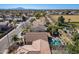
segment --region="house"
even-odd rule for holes
[[[0,22],[0,31],[2,31],[4,29],[8,29],[8,22],[6,21],[4,22]]]
[[[12,19],[11,15],[5,15],[5,19],[8,20],[12,20]]]
[[[68,14],[71,15],[73,15],[77,13],[76,11],[72,11]]]
[[[0,18],[0,22],[4,21],[3,20],[3,18]]]
[[[14,20],[18,21],[22,21],[22,17],[15,17]]]
[[[17,49],[17,53],[21,53],[30,54],[50,54],[51,53],[50,50],[48,40],[47,33],[45,32],[30,32],[26,33],[26,35],[24,37],[25,45]]]
[[[0,21],[3,21],[3,18],[1,14],[0,17]]]

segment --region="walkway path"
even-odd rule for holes
[[[58,30],[61,32],[62,36],[59,36],[67,43],[69,43],[73,45],[73,43],[72,39],[68,38],[66,33],[62,30]]]

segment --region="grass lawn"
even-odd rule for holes
[[[73,24],[77,26],[78,29],[79,27],[79,22],[71,22],[68,24]]]
[[[70,22],[79,22],[79,15],[50,15],[53,20],[57,21],[58,19],[58,17],[63,16],[64,17],[66,22],[68,22],[68,19],[71,19]]]

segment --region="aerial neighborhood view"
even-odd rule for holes
[[[3,4],[1,5],[0,3],[0,54],[78,54],[79,52],[79,9],[77,9],[79,6],[79,5],[74,5],[76,4],[71,5],[67,4],[69,5],[63,4],[58,5],[56,4],[33,4],[35,5],[29,4]]]

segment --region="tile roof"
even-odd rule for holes
[[[26,33],[26,34],[24,38],[26,42],[30,41],[34,41],[38,39],[47,40],[48,40],[47,35],[47,33],[45,32],[30,32]]]
[[[32,54],[30,53],[35,54],[39,54],[37,53],[42,54],[50,54],[50,52],[51,54],[49,45],[48,40],[47,33],[45,32],[30,32],[26,33],[26,35],[24,37],[24,38],[27,44],[27,42],[32,42],[32,45],[26,45],[25,49],[28,50],[28,53]],[[28,47],[27,48],[27,46],[28,46]],[[30,48],[29,49],[29,47],[30,47]],[[30,51],[30,52],[29,53],[29,51]]]

